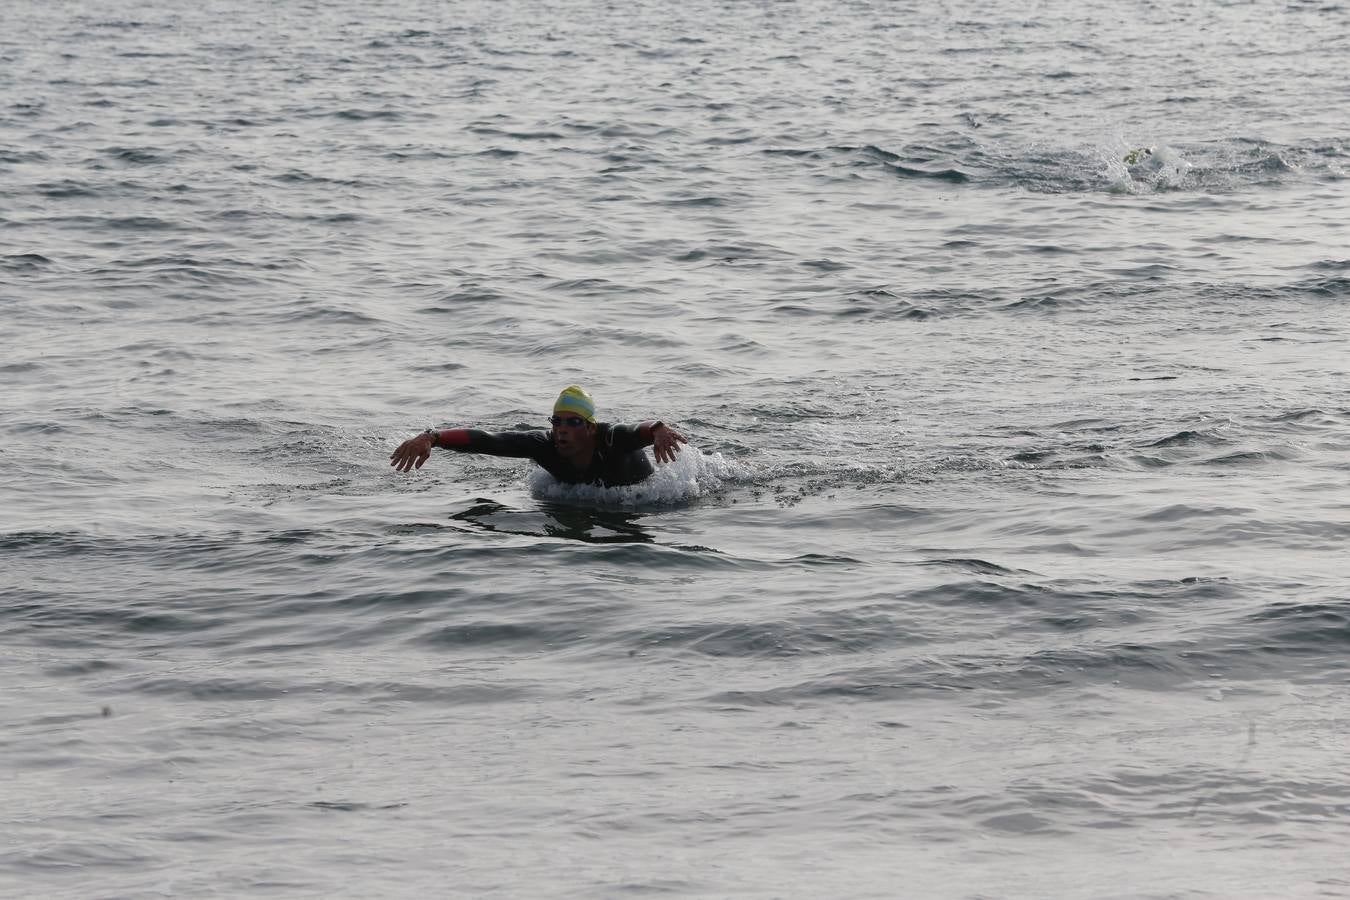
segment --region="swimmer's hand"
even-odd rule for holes
[[[398,472],[406,472],[414,468],[420,469],[430,456],[432,445],[432,435],[428,432],[424,432],[405,441],[396,448],[391,455],[391,464]]]
[[[657,463],[665,463],[674,461],[679,451],[679,444],[688,442],[684,436],[674,429],[662,423],[657,425],[653,429],[653,452]]]

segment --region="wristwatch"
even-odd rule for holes
[[[439,446],[439,432],[435,429],[430,427],[424,432],[430,436],[430,445],[433,449]]]

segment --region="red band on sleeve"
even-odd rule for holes
[[[438,446],[445,447],[466,446],[469,442],[469,434],[467,429],[449,429],[438,432]]]

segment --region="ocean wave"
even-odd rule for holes
[[[35,253],[25,253],[0,256],[0,269],[13,272],[33,272],[42,270],[52,265],[53,260],[41,254]]]
[[[155,677],[133,676],[105,682],[103,690],[107,693],[171,696],[197,700],[240,702],[283,699],[291,695],[320,694],[335,698],[358,697],[371,703],[390,702],[425,703],[450,706],[516,701],[537,693],[517,685],[507,684],[463,684],[443,685],[408,682],[310,681],[237,677]]]
[[[1239,138],[1219,138],[1209,141],[1132,147],[1119,138],[1089,147],[1022,146],[975,143],[954,133],[934,144],[912,144],[891,151],[873,145],[778,149],[775,153],[816,165],[842,154],[848,166],[872,166],[901,177],[939,180],[955,185],[1018,187],[1039,193],[1122,193],[1141,194],[1182,192],[1223,194],[1248,188],[1274,186],[1294,180],[1340,180],[1344,174],[1339,151],[1329,154],[1321,141],[1290,145]]]
[[[886,703],[906,699],[961,694],[973,696],[1033,696],[1045,691],[1080,692],[1088,684],[1102,684],[1158,692],[1210,690],[1217,676],[1230,683],[1293,679],[1315,683],[1342,680],[1348,667],[1341,657],[1346,644],[1344,623],[1336,620],[1311,634],[1296,632],[1282,639],[1250,632],[1243,641],[1195,638],[1171,641],[1098,643],[1053,648],[982,654],[943,652],[931,643],[889,664],[872,663],[841,669],[782,686],[713,692],[702,699],[705,704],[742,707],[825,705],[837,699]]]

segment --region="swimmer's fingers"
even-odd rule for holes
[[[688,443],[687,439],[677,431],[665,425],[654,436],[654,455],[658,463],[673,462],[678,453],[680,443]]]
[[[422,434],[403,442],[391,455],[391,466],[395,467],[397,472],[406,472],[414,468],[420,469],[430,455],[430,439],[428,435]]]
[[[407,452],[396,464],[398,472],[407,472],[414,468],[420,469],[429,457],[429,453],[422,453],[414,449]]]

